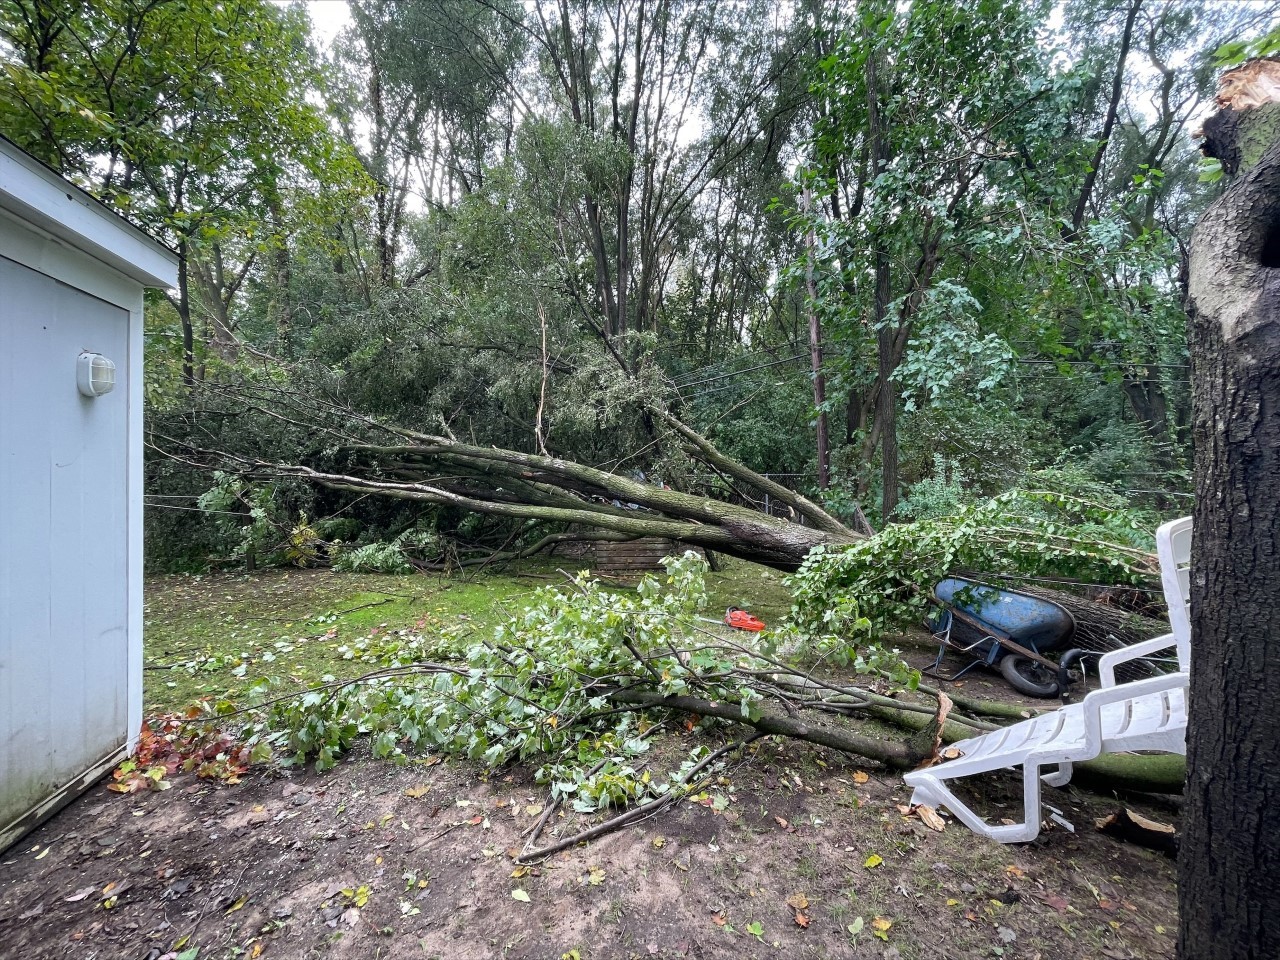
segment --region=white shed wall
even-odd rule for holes
[[[0,211],[0,849],[66,802],[132,750],[142,718],[142,285],[36,227]],[[76,388],[75,363],[81,349],[101,353],[117,362],[117,387],[112,393],[95,399],[81,397]]]

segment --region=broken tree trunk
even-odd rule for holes
[[[1225,109],[1205,126],[1205,149],[1238,176],[1203,215],[1192,237],[1188,274],[1196,487],[1190,609],[1192,631],[1185,822],[1179,860],[1179,957],[1183,960],[1256,960],[1280,956],[1280,836],[1269,819],[1280,791],[1280,673],[1275,655],[1280,632],[1280,63],[1262,60],[1224,77],[1219,102]]]
[[[744,718],[737,704],[720,703],[690,696],[667,696],[655,691],[631,688],[613,692],[609,698],[616,703],[656,709],[664,708],[700,716],[712,716],[750,726],[763,733],[782,735],[879,762],[896,769],[905,770],[917,767],[930,756],[924,746],[932,737],[897,740],[806,721],[795,717],[767,713],[755,719]],[[1130,790],[1153,793],[1173,793],[1181,790],[1184,778],[1183,757],[1177,756],[1124,754],[1104,756],[1075,766],[1075,783],[1110,790]],[[929,714],[873,705],[860,712],[910,732],[930,732],[936,725],[934,717]],[[945,724],[942,739],[948,743],[974,735],[975,731],[951,721]]]
[[[657,411],[685,452],[741,483],[751,485],[792,509],[799,522],[774,517],[744,506],[658,486],[561,458],[463,443],[455,439],[379,425],[379,429],[395,436],[394,443],[349,443],[341,449],[368,467],[368,473],[341,473],[304,466],[245,462],[250,474],[300,477],[332,489],[452,506],[479,513],[582,525],[633,537],[663,537],[785,570],[796,570],[815,546],[838,546],[864,539],[813,502],[722,454],[711,442],[668,413]]]

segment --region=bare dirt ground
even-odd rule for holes
[[[1173,861],[1095,833],[1091,820],[1115,809],[1118,801],[1072,790],[1046,795],[1078,826],[1075,834],[1056,828],[1029,845],[1007,847],[981,840],[951,821],[940,834],[898,809],[908,797],[899,777],[805,745],[767,742],[731,766],[700,802],[685,801],[651,819],[522,870],[512,859],[546,799],[523,770],[484,779],[473,766],[451,762],[399,766],[354,757],[327,774],[256,772],[235,787],[179,776],[169,792],[120,796],[100,785],[0,856],[0,954],[16,958],[393,958],[757,958],[1008,958],[1050,960],[1172,957],[1175,925]],[[554,819],[543,840],[572,835],[592,820],[570,812]],[[1011,778],[987,791],[990,798],[1017,810],[1016,784]],[[671,735],[673,750],[687,749],[689,735]],[[1167,821],[1170,811],[1137,807]]]

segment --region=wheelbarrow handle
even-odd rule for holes
[[[981,621],[951,604],[932,596],[931,601],[949,611],[952,616],[990,636],[1002,647],[1036,662],[1056,673],[1059,665],[1040,654],[1015,642],[1008,634],[991,625]]]

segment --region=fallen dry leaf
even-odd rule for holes
[[[937,832],[943,832],[945,828],[945,822],[937,812],[931,806],[922,804],[915,807],[915,812],[922,822],[931,829]]]
[[[520,902],[526,903],[530,903],[530,896],[525,890],[518,888],[511,892],[512,898]]]
[[[1043,902],[1060,913],[1065,913],[1069,905],[1065,899],[1057,895],[1051,894],[1042,898]]]
[[[1020,879],[1025,877],[1025,871],[1016,865],[1010,865],[1006,867],[1006,873],[1012,877]]]
[[[64,898],[65,902],[78,902],[83,900],[95,892],[97,888],[91,885],[78,889],[68,896]]]
[[[117,898],[133,886],[132,881],[128,880],[117,882],[109,882],[102,890],[100,895],[101,899],[105,900],[109,899],[113,900]]]
[[[430,786],[426,785],[421,785],[409,788],[403,790],[404,796],[413,799],[420,798],[430,792]]]
[[[795,912],[794,921],[797,926],[808,929],[810,920],[807,914],[802,911],[798,910]]]

